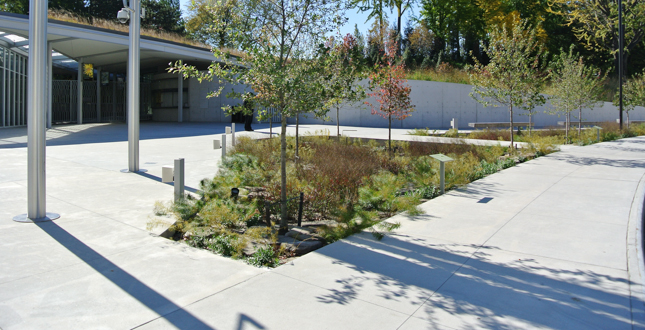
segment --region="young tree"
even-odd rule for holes
[[[280,232],[288,231],[287,214],[286,144],[287,119],[296,115],[302,107],[301,96],[310,91],[321,92],[311,86],[319,84],[318,80],[311,81],[311,65],[316,48],[326,39],[326,34],[333,31],[346,22],[344,15],[346,8],[343,2],[323,0],[238,0],[238,11],[249,20],[248,30],[241,33],[231,33],[236,42],[241,45],[244,54],[238,58],[234,58],[223,51],[214,49],[214,55],[222,62],[213,62],[206,71],[200,72],[196,68],[177,63],[168,70],[190,76],[197,77],[199,81],[217,79],[222,86],[227,83],[249,87],[245,93],[232,90],[226,96],[252,100],[259,106],[258,116],[265,119],[268,115],[268,108],[274,107],[281,116],[281,211]],[[321,115],[326,109],[322,107],[311,108],[314,114]],[[209,94],[216,97],[223,91],[223,87]],[[226,112],[231,113],[231,107],[223,107]]]
[[[389,42],[387,46],[387,51],[384,55],[385,63],[377,64],[370,76],[370,88],[373,92],[367,94],[376,99],[378,106],[367,101],[364,103],[371,107],[372,113],[388,119],[388,151],[391,152],[391,126],[392,118],[399,120],[405,119],[415,110],[415,106],[411,104],[410,95],[411,89],[405,78],[404,63],[396,64],[396,51],[397,47],[396,42]]]
[[[495,107],[504,106],[508,107],[510,121],[511,149],[514,149],[513,119],[514,109],[518,107],[523,108],[536,106],[544,101],[535,86],[541,84],[544,78],[537,75],[540,68],[540,61],[543,51],[537,40],[535,30],[525,23],[516,24],[509,30],[506,25],[500,30],[493,30],[490,34],[490,44],[483,49],[491,59],[488,65],[481,64],[477,59],[473,58],[475,64],[469,74],[473,89],[469,96],[485,106],[491,106]]]
[[[550,98],[551,103],[556,112],[564,114],[565,118],[565,135],[568,142],[571,119],[571,112],[577,110],[579,122],[578,133],[579,137],[581,133],[582,113],[582,108],[588,108],[592,109],[600,103],[597,100],[599,95],[602,91],[604,76],[601,75],[600,71],[592,66],[587,66],[579,55],[573,53],[573,45],[567,53],[563,51],[554,63],[554,67],[550,73],[552,84],[553,94]]]
[[[326,81],[327,97],[328,98],[326,106],[336,109],[337,132],[337,136],[340,137],[340,130],[339,126],[340,116],[339,110],[342,104],[348,102],[358,102],[366,97],[365,89],[357,83],[366,77],[366,69],[362,49],[357,42],[356,38],[348,33],[339,44],[330,44],[325,50],[328,63],[330,69],[327,73]]]
[[[636,106],[640,106],[645,107],[645,70],[640,74],[636,74],[633,78],[628,80],[624,85],[624,99],[623,101],[624,105],[624,109],[627,115],[627,124],[629,129],[629,111],[633,110]],[[618,100],[614,100],[614,104],[618,104]]]

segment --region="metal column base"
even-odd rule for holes
[[[122,173],[145,173],[149,171],[146,169],[139,169],[138,171],[132,172],[128,169],[124,169],[119,171]]]
[[[59,214],[55,213],[46,212],[46,216],[42,218],[34,219],[30,219],[27,214],[23,214],[13,217],[13,221],[24,223],[30,223],[45,222],[55,220],[61,217],[60,216]]]

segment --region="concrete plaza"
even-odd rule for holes
[[[224,134],[224,124],[144,124],[141,128],[141,167],[149,171],[142,174],[120,173],[127,165],[127,129],[123,124],[60,126],[48,131],[47,166],[48,211],[62,214],[58,221],[35,224],[16,223],[10,218],[27,211],[26,152],[26,128],[0,129],[0,281],[0,329],[6,329],[415,329],[624,329],[645,328],[642,245],[643,202],[645,198],[645,137],[572,148],[524,163],[477,181],[421,205],[426,214],[415,217],[400,215],[388,220],[401,222],[401,229],[377,242],[370,234],[360,234],[324,247],[276,269],[260,269],[162,238],[146,230],[154,202],[171,200],[174,187],[160,182],[161,167],[180,157],[186,160],[186,189],[198,189],[199,180],[214,175],[222,151],[212,149],[212,141]],[[387,138],[387,129],[345,128],[349,136]],[[407,130],[393,130],[393,139],[432,140],[406,135]],[[268,136],[266,125],[254,125],[255,132],[237,135]],[[327,127],[334,135],[335,126],[306,125],[301,129],[313,132]]]

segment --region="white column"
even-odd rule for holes
[[[25,222],[55,220],[59,215],[46,212],[46,175],[45,171],[46,151],[46,135],[45,131],[47,102],[46,96],[47,80],[47,1],[30,0],[29,31],[28,94],[28,176],[28,213],[14,217],[14,221]]]
[[[83,60],[78,58],[78,63],[77,86],[77,124],[83,124],[83,68]]]
[[[53,50],[51,42],[48,42],[47,45],[47,98],[48,96],[47,105],[47,128],[52,128],[52,95],[53,73],[53,69],[52,50]]]
[[[101,68],[97,68],[97,77],[96,82],[97,80],[96,93],[97,101],[96,105],[97,113],[97,122],[101,122],[101,94]]]
[[[128,139],[128,156],[129,162],[128,169],[131,173],[139,171],[139,108],[140,90],[139,86],[140,80],[140,9],[140,0],[130,0],[130,7],[132,11],[130,15],[129,36],[128,77],[127,93]]]
[[[183,122],[183,74],[179,74],[178,77],[178,122]]]

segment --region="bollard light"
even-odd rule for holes
[[[173,166],[163,166],[162,169],[162,183],[169,183],[174,181],[174,175],[173,170],[174,172]]]

